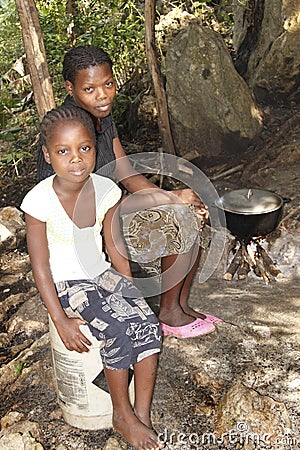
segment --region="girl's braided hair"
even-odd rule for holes
[[[64,81],[69,81],[74,84],[76,76],[79,70],[86,69],[92,66],[98,66],[103,64],[108,63],[111,69],[113,65],[112,61],[108,54],[105,51],[98,47],[89,45],[73,47],[71,50],[67,52],[64,58],[62,76],[63,74]]]
[[[96,141],[95,128],[92,120],[90,116],[87,112],[80,108],[73,106],[67,106],[63,105],[55,109],[53,109],[46,113],[40,125],[40,129],[42,144],[46,146],[47,139],[52,135],[50,134],[54,131],[57,124],[64,120],[75,121],[80,123],[87,128],[95,142]]]

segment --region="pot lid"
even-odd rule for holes
[[[271,212],[281,207],[283,203],[283,199],[278,195],[269,191],[257,189],[249,189],[245,188],[245,189],[234,190],[226,193],[216,201],[216,205],[227,211],[242,214],[261,214]]]

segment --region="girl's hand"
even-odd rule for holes
[[[67,317],[55,325],[59,334],[66,348],[71,351],[74,350],[80,353],[86,352],[90,351],[87,346],[93,345],[85,335],[84,335],[80,329],[80,325],[86,324],[86,322],[79,318],[69,318]]]
[[[192,205],[198,213],[206,219],[208,218],[209,214],[207,207],[193,190],[189,188],[185,188],[187,189],[183,189],[173,190],[171,191],[173,195],[175,195],[184,203]]]

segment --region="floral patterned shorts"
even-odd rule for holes
[[[100,351],[104,367],[111,369],[127,369],[132,365],[151,355],[160,351],[161,343],[161,336],[159,324],[155,315],[139,291],[130,281],[111,268],[95,278],[90,280],[70,280],[56,283],[56,287],[61,304],[68,317],[79,317],[86,321],[93,335],[99,340],[103,340],[104,344]]]
[[[193,206],[178,204],[160,206],[125,215],[122,217],[123,223],[123,231],[130,259],[136,262],[148,272],[159,272],[158,268],[159,264],[160,258],[165,256],[188,253],[195,243],[201,244],[201,232],[204,225],[204,220],[202,216],[197,214]]]

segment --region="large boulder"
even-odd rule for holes
[[[258,135],[262,126],[262,118],[259,110],[244,79],[238,74],[223,40],[218,33],[195,22],[191,24],[177,35],[168,49],[165,61],[166,88],[171,127],[177,153],[183,156],[187,154],[207,159],[227,157],[229,153],[241,152],[248,147],[250,141]]]
[[[242,2],[238,0],[234,0],[234,21],[233,44],[237,54],[236,67],[239,72],[245,79],[259,101],[285,104],[299,101],[300,94],[299,85],[299,77],[300,55],[299,49],[300,33],[300,13],[298,0],[270,0],[262,2],[258,0]]]

